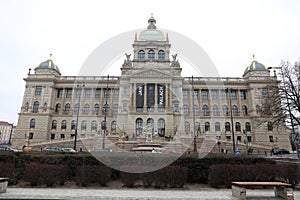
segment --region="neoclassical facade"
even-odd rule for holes
[[[131,141],[150,133],[153,138],[172,138],[176,135],[186,137],[208,137],[214,140],[231,141],[233,130],[236,142],[254,144],[270,147],[275,146],[290,148],[289,136],[283,127],[274,127],[256,108],[261,105],[264,98],[268,98],[268,85],[278,83],[276,76],[272,76],[265,66],[254,59],[245,70],[243,76],[238,78],[208,77],[183,77],[181,73],[182,69],[176,55],[170,55],[171,46],[168,35],[156,28],[156,20],[150,16],[147,29],[134,36],[133,49],[133,55],[126,54],[125,62],[120,68],[122,76],[63,76],[51,58],[40,64],[35,68],[34,73],[29,73],[24,79],[26,83],[25,90],[17,127],[13,136],[13,146],[53,141],[70,140],[74,139],[76,126],[78,138],[92,138],[102,134],[124,136]],[[257,122],[257,118],[264,118],[265,122],[261,124]]]

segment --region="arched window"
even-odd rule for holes
[[[148,59],[149,61],[153,61],[155,59],[155,55],[154,50],[149,50],[148,55]]]
[[[70,110],[70,104],[68,102],[65,106],[65,112],[69,112]]]
[[[111,131],[116,131],[117,126],[117,122],[116,121],[112,121],[111,126]]]
[[[229,114],[228,109],[229,108],[225,105],[222,106],[223,115],[225,116]]]
[[[104,119],[101,123],[101,129],[103,130],[107,130],[107,121],[104,121]],[[92,121],[92,123],[93,123],[93,122]]]
[[[142,134],[143,128],[143,120],[141,118],[137,118],[136,121],[136,136],[140,136],[138,135]]]
[[[238,122],[236,122],[235,127],[235,131],[240,132],[241,132],[241,124]]]
[[[79,103],[76,103],[74,106],[74,113],[78,113],[79,111]]]
[[[158,53],[158,61],[164,61],[165,59],[165,54],[163,50],[160,50]]]
[[[209,132],[210,130],[210,123],[209,122],[205,122],[205,132]]]
[[[162,118],[161,117],[158,121],[158,132],[159,136],[164,137],[165,135],[165,120]]]
[[[251,132],[251,126],[249,122],[246,122],[245,124],[245,128],[247,132]]]
[[[91,130],[93,131],[97,131],[97,125],[98,125],[96,120],[93,120],[91,123]]]
[[[220,132],[221,131],[221,127],[219,122],[216,122],[215,125],[215,132]]]
[[[30,128],[35,128],[35,124],[36,122],[35,118],[32,118],[30,121]]]
[[[53,120],[52,122],[51,129],[57,129],[57,120]]]
[[[195,114],[199,114],[199,106],[198,105],[194,105],[194,112]]]
[[[118,112],[118,104],[114,104],[113,109],[113,114],[117,114]]]
[[[185,123],[184,121],[184,129],[187,135],[190,131],[190,123],[186,121]]]
[[[138,61],[144,61],[145,59],[145,52],[142,50],[141,49],[138,53]]]
[[[200,123],[199,122],[195,122],[195,131],[196,133],[200,133]]]
[[[152,118],[148,118],[147,121],[147,128],[150,128],[151,131],[154,131],[154,120]]]
[[[244,115],[247,115],[248,114],[247,110],[247,106],[245,105],[242,106],[242,111]]]
[[[61,124],[61,128],[62,130],[66,130],[67,126],[67,124],[66,120],[62,120]]]
[[[85,120],[84,119],[81,123],[81,130],[86,130],[87,128],[87,121]]]
[[[33,112],[38,112],[39,110],[39,102],[37,101],[35,101],[33,105]]]
[[[100,108],[99,104],[95,104],[94,107],[94,111],[97,115],[99,112]]]
[[[84,107],[83,113],[87,114],[88,113],[89,113],[90,106],[88,105],[90,104],[85,104]]]
[[[239,113],[238,108],[236,105],[235,105],[233,105],[232,108],[233,115],[238,115],[238,111]]]
[[[59,102],[57,105],[56,103],[55,112],[59,113],[57,112],[60,112],[61,108],[61,104]]]
[[[103,114],[107,114],[105,115],[109,114],[109,105],[107,104],[106,103],[103,107]]]
[[[227,132],[231,131],[230,123],[228,122],[226,122],[225,125],[225,131]]]
[[[75,130],[76,128],[76,122],[77,121],[73,120],[71,122],[71,130]]]
[[[213,114],[214,116],[218,116],[219,115],[218,106],[217,105],[213,105]]]
[[[272,122],[268,122],[267,125],[268,131],[272,131],[273,130],[273,126]]]
[[[209,115],[209,107],[207,105],[203,105],[202,109],[203,113],[203,115]]]
[[[183,108],[183,113],[184,115],[188,115],[189,113],[189,109],[188,105],[184,105]]]

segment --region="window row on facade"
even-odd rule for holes
[[[156,60],[159,61],[165,61],[165,54],[164,50],[160,50],[157,52],[154,51],[156,50],[151,49],[147,51],[143,50],[140,50],[138,53],[138,61],[147,61],[145,60],[152,61]],[[157,57],[156,55],[157,53]]]
[[[223,100],[227,100],[228,93],[226,90],[210,89],[212,90],[204,89],[194,89],[193,91],[189,90],[183,89],[182,93],[183,97],[183,99],[188,99],[189,97],[189,92],[194,92],[191,94],[194,99],[198,99],[201,97],[202,100],[207,100],[211,98],[213,100],[217,100],[221,99]],[[247,91],[245,90],[241,90],[234,89],[230,90],[230,96],[232,100],[237,100],[238,98],[238,97],[242,100],[246,100],[247,96],[246,97]],[[177,97],[179,94],[179,88],[174,87],[173,90],[174,93]]]
[[[207,116],[212,114],[214,116],[220,116],[222,112],[222,115],[227,116],[230,114],[230,111],[227,105],[224,105],[223,104],[221,112],[217,105],[213,105],[211,111],[208,105],[204,104],[201,111],[203,115]],[[232,114],[236,116],[241,114],[242,113],[244,115],[248,115],[248,109],[246,105],[242,105],[241,113],[237,105],[233,105],[232,108]],[[183,114],[185,115],[189,115],[190,113],[190,109],[188,105],[184,103],[183,108]],[[194,105],[194,107],[192,110],[193,113],[194,111],[196,115],[201,113],[198,105]],[[178,103],[174,103],[174,112],[179,112],[179,105]]]

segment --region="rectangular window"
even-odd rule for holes
[[[237,98],[237,91],[235,90],[231,90],[231,98],[232,100],[236,100]]]
[[[194,90],[193,93],[193,97],[194,99],[198,99],[198,93],[199,91],[198,90]]]
[[[211,96],[212,100],[217,100],[218,98],[218,90],[212,90],[211,92]]]
[[[124,95],[128,95],[129,93],[129,88],[128,87],[124,87],[123,89],[123,93]]]
[[[57,98],[62,98],[63,93],[63,89],[62,88],[58,88],[57,91]]]
[[[202,89],[201,94],[203,100],[207,100],[208,98],[208,90],[203,90]]]
[[[246,98],[246,91],[244,90],[240,90],[240,99],[245,100]]]
[[[100,98],[101,93],[101,89],[97,88],[95,91],[95,98]]]
[[[123,111],[127,111],[128,109],[128,104],[127,103],[123,103]]]
[[[225,90],[221,90],[222,100],[226,100],[227,98],[227,94]]]
[[[64,139],[65,138],[65,134],[61,134],[61,139]]]
[[[187,90],[183,90],[183,99],[188,99],[189,97],[189,91]]]
[[[174,105],[174,112],[179,112],[179,105],[180,104],[176,103]]]
[[[69,88],[65,91],[67,91],[66,94],[66,98],[72,98],[72,90],[73,89]]]
[[[268,97],[269,96],[268,92],[269,94],[268,89],[269,88],[263,88],[262,91],[262,97]]]
[[[110,89],[107,90],[106,88],[104,91],[104,97],[105,99],[109,99],[110,97]]]
[[[35,95],[41,95],[42,91],[42,86],[36,86],[35,91]]]
[[[173,90],[174,95],[178,96],[179,95],[179,91],[178,87],[174,87]]]
[[[114,91],[114,98],[119,98],[119,91],[120,90],[116,89]]]
[[[90,98],[91,96],[91,89],[85,89],[85,98]]]
[[[29,135],[29,139],[33,139],[33,137],[34,133],[30,132]]]
[[[243,138],[241,136],[237,136],[237,141],[241,142],[241,138]]]
[[[77,88],[75,91],[76,98],[79,98],[81,94],[81,92],[82,90]]]
[[[55,138],[55,134],[51,134],[51,140],[54,140]]]

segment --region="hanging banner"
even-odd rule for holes
[[[152,84],[147,84],[147,107],[149,108],[153,108],[154,106],[154,102],[155,104],[154,100],[155,96],[154,98],[154,92],[155,88],[153,87],[156,85]]]
[[[136,93],[136,107],[139,108],[143,108],[144,104],[144,85],[142,84],[137,84]]]
[[[157,99],[158,103],[158,107],[161,108],[165,108],[165,85],[158,84],[158,88],[157,93],[158,101]]]

